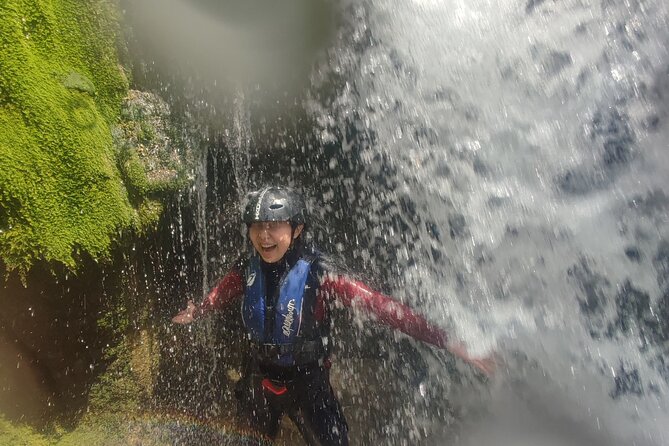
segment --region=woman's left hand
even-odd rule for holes
[[[452,344],[446,348],[454,355],[475,368],[489,378],[493,377],[499,364],[499,358],[494,354],[483,357],[471,357],[462,344]]]

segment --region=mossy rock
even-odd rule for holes
[[[184,417],[176,417],[172,415],[149,414],[133,416],[107,413],[85,418],[73,431],[66,432],[61,429],[53,429],[47,433],[41,433],[26,425],[9,422],[0,416],[0,446],[124,446],[131,445],[154,446],[171,446],[177,444],[210,444],[234,446],[266,446],[274,444],[249,433],[244,433],[225,425],[208,424]]]
[[[0,4],[0,260],[9,272],[16,270],[23,276],[35,262],[60,263],[76,271],[82,254],[97,259],[107,257],[113,239],[124,229],[144,229],[155,222],[162,211],[157,194],[176,189],[182,177],[174,157],[153,149],[162,145],[161,136],[166,131],[150,117],[133,124],[125,118],[122,125],[137,125],[139,130],[134,144],[123,144],[122,150],[115,145],[112,132],[118,126],[121,113],[136,113],[122,107],[128,94],[129,82],[119,64],[118,47],[120,36],[117,5],[113,0],[3,0]]]
[[[83,93],[87,93],[94,97],[96,93],[94,83],[84,76],[76,72],[72,72],[63,78],[62,82],[65,87],[69,89],[78,91]]]
[[[11,423],[0,415],[0,445],[25,446],[47,446],[52,444],[46,437],[27,425],[15,423]]]
[[[192,156],[190,148],[173,130],[169,106],[157,94],[131,90],[123,102],[121,112],[121,122],[113,129],[114,139],[119,151],[119,167],[132,198],[141,201],[141,197],[154,196],[181,188],[186,184],[188,161]]]
[[[114,4],[107,2],[92,2],[81,0],[4,0],[0,6],[0,256],[9,270],[17,269],[24,272],[36,261],[59,262],[75,269],[77,255],[84,252],[96,257],[105,257],[114,234],[132,223],[133,210],[116,166],[116,158],[110,128],[118,116],[121,102],[128,89],[128,81],[119,66],[116,46],[119,29]]]

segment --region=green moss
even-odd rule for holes
[[[91,81],[84,76],[76,72],[72,72],[64,78],[62,82],[65,87],[69,89],[78,91],[83,93],[87,93],[91,95],[91,96],[95,96],[95,87]]]
[[[9,270],[17,269],[24,273],[38,258],[76,268],[75,252],[86,252],[97,258],[105,256],[113,236],[136,220],[120,176],[110,130],[120,112],[120,104],[128,89],[128,82],[119,66],[116,49],[118,26],[113,2],[100,0],[3,0],[0,4],[0,255]]]
[[[0,417],[0,445],[5,446],[47,446],[51,443],[42,435],[36,432],[31,428],[24,425],[12,424],[1,416]]]
[[[276,443],[262,439],[257,434],[241,432],[225,425],[212,423],[204,424],[195,420],[182,417],[168,416],[156,414],[150,415],[146,414],[140,417],[124,417],[105,415],[98,416],[95,420],[85,421],[72,432],[64,435],[54,442],[54,446],[124,446],[131,445],[154,446],[167,446],[180,444],[227,445],[246,445],[263,446],[273,444],[293,444],[280,441]]]
[[[187,186],[188,180],[186,164],[190,157],[188,146],[170,125],[171,119],[168,105],[156,95],[148,92],[130,91],[122,106],[120,123],[113,130],[115,142],[119,152],[119,169],[127,187],[131,203],[138,210],[137,221],[138,227],[142,228],[155,222],[161,211],[161,205],[154,199]]]
[[[124,181],[128,188],[131,197],[139,201],[150,189],[149,183],[145,169],[135,148],[131,147],[124,147],[121,151],[119,159],[119,165],[121,173],[124,177]]]
[[[163,206],[160,201],[147,199],[143,201],[140,205],[136,215],[135,225],[140,232],[150,228],[156,224],[163,210]]]
[[[139,141],[144,144],[150,143],[156,136],[156,132],[154,128],[148,123],[144,121],[140,121],[140,126]]]
[[[116,415],[106,415],[101,416],[93,423],[88,421],[84,422],[71,432],[65,432],[60,429],[44,434],[38,432],[26,425],[11,423],[0,416],[0,446],[112,446],[116,445],[121,446],[131,444],[125,419]]]
[[[249,445],[261,446],[273,444],[288,444],[284,441],[268,442],[252,432],[242,432],[228,425],[210,423],[204,424],[196,420],[172,415],[150,414],[132,416],[106,413],[85,418],[72,432],[65,432],[60,429],[47,435],[43,435],[26,426],[9,423],[0,416],[0,446],[124,446],[131,445],[154,446],[168,446],[178,444],[204,444]]]
[[[162,446],[167,446],[168,443],[156,441],[154,432],[154,437],[137,435],[130,419],[124,416],[105,414],[97,416],[95,419],[91,418],[84,421],[73,431],[65,434],[52,444],[56,446],[124,446],[131,445]]]
[[[130,359],[131,353],[127,347],[115,349],[116,358],[93,386],[89,394],[89,410],[95,414],[104,413],[114,413],[118,414],[129,413],[136,413],[140,408],[141,399],[149,389],[142,389],[133,369]]]

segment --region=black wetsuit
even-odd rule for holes
[[[252,428],[272,438],[277,435],[281,419],[284,414],[289,416],[297,426],[307,443],[311,445],[348,445],[348,428],[340,405],[329,382],[329,364],[325,351],[312,356],[311,360],[298,366],[284,367],[277,366],[260,354],[253,354],[249,360],[243,378],[238,384],[236,392],[241,417],[250,421]],[[329,330],[329,317],[320,313],[316,308],[321,268],[318,257],[312,264],[305,289],[303,333],[306,338],[327,338]],[[260,263],[265,279],[267,301],[266,308],[266,330],[272,331],[274,319],[274,307],[279,294],[279,283],[284,275],[303,256],[300,248],[289,251],[283,260],[275,264]]]
[[[288,415],[297,425],[309,445],[348,445],[348,428],[339,403],[329,383],[329,362],[327,349],[302,356],[298,366],[279,367],[261,353],[251,355],[236,390],[242,419],[249,420],[252,427],[272,438],[276,436],[283,414]],[[311,342],[320,339],[329,339],[330,323],[329,308],[333,302],[374,316],[374,320],[399,330],[413,337],[444,349],[448,340],[445,332],[405,305],[345,275],[334,272],[331,267],[325,265],[321,257],[315,254],[304,288],[301,333],[302,339]],[[195,317],[231,306],[239,306],[243,301],[247,285],[246,262],[239,262],[227,273],[197,308]],[[279,284],[283,276],[302,258],[314,256],[314,252],[304,252],[299,243],[277,264],[261,263],[262,272],[265,277],[266,315],[265,331],[274,324],[273,309],[279,294]]]

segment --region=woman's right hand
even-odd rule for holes
[[[197,311],[197,307],[195,305],[192,300],[189,300],[186,308],[178,313],[177,315],[172,318],[172,322],[179,324],[188,324],[194,321],[196,316]]]

